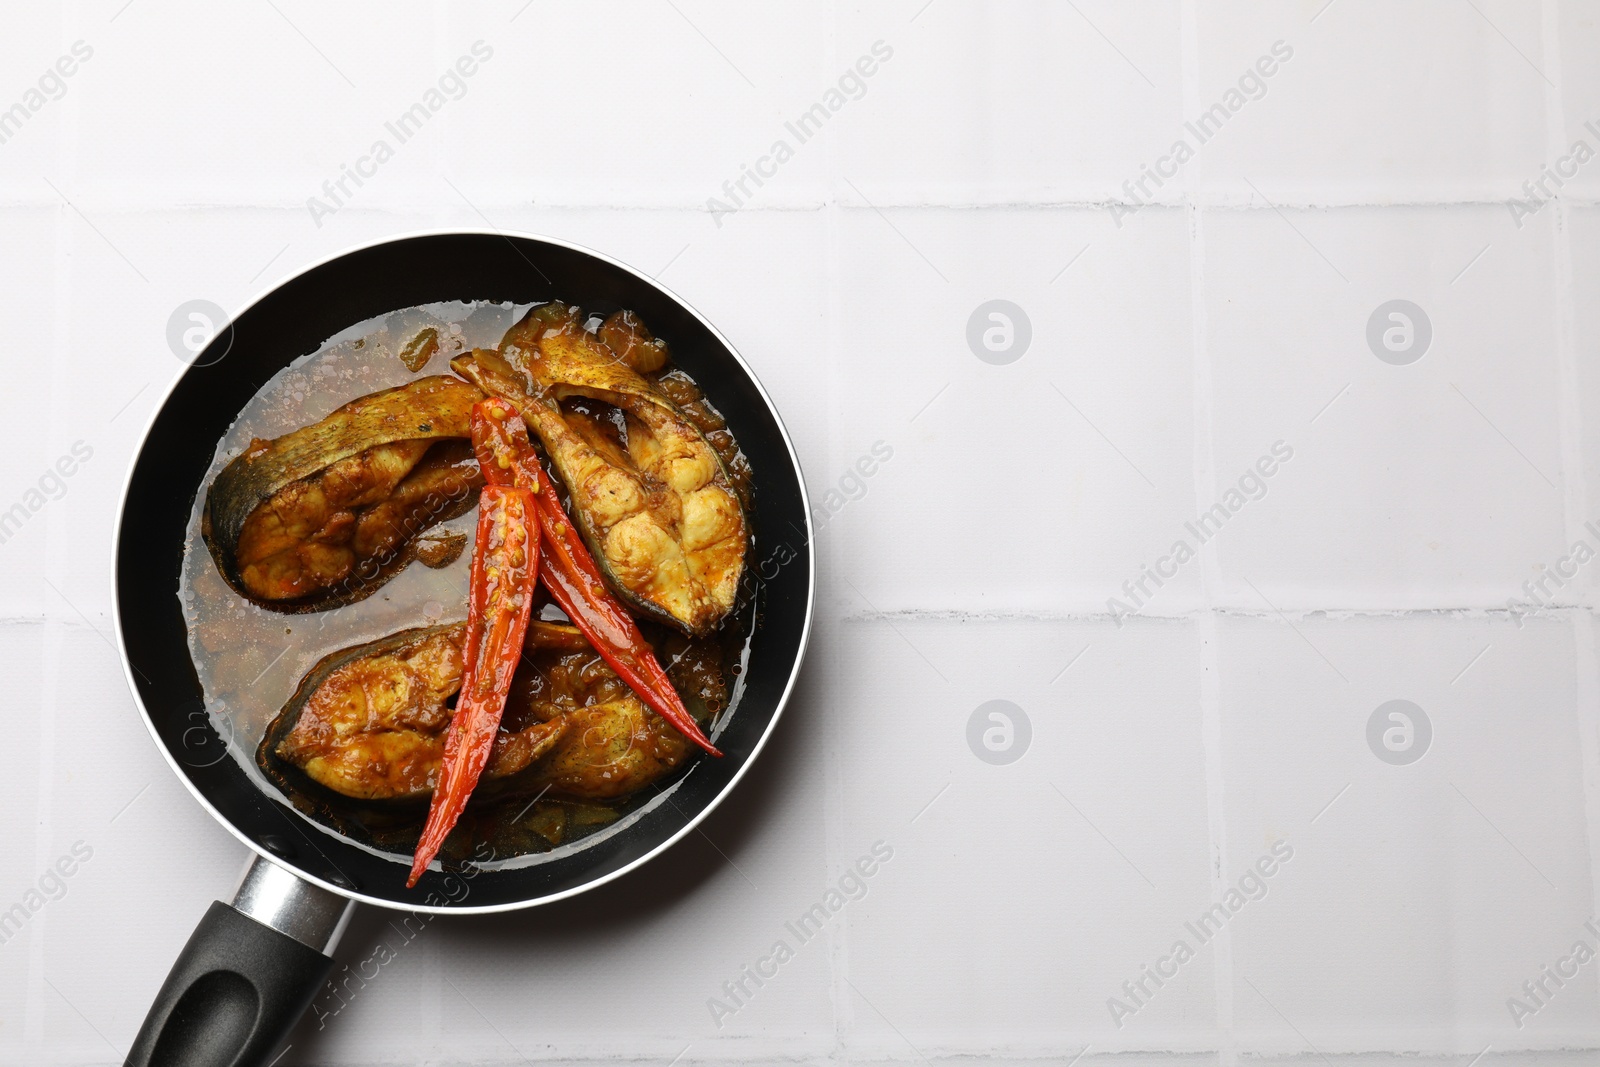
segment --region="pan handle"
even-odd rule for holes
[[[353,901],[304,881],[278,865],[256,855],[246,869],[231,904],[214,902],[182,951],[155,1000],[125,1061],[125,1067],[265,1067],[330,974],[334,962],[329,955],[352,910]]]

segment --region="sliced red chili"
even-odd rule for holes
[[[515,485],[535,491],[538,519],[544,535],[540,543],[542,580],[556,602],[621,679],[637,693],[643,701],[692,742],[712,755],[721,756],[694,720],[631,615],[605,587],[603,577],[573,523],[568,518],[548,477],[544,477],[524,423],[507,401],[492,398],[475,405],[472,415],[473,440],[479,462],[488,484]]]
[[[512,486],[488,485],[481,489],[476,541],[472,558],[467,625],[463,656],[463,675],[456,710],[446,735],[445,749],[424,830],[418,843],[407,885],[413,887],[436,855],[464,809],[489,758],[523,646],[531,613],[538,568],[540,533],[535,500],[528,490]]]

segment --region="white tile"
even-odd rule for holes
[[[1267,483],[1267,495],[1239,507],[1212,544],[1221,572],[1221,602],[1250,609],[1326,607],[1403,608],[1503,604],[1529,569],[1562,546],[1563,471],[1551,237],[1543,227],[1506,238],[1493,208],[1471,209],[1350,209],[1337,212],[1214,212],[1205,218],[1206,295],[1212,383],[1212,484],[1198,490],[1197,510],[1222,499],[1279,440],[1295,453]],[[1421,307],[1433,334],[1425,354],[1409,365],[1386,364],[1368,346],[1367,325],[1380,308],[1398,298]]]
[[[900,1033],[925,1055],[982,1055],[1002,1033],[1007,1049],[1052,1055],[1090,1043],[1101,1049],[1216,1047],[1210,963],[1195,962],[1133,1018],[1115,1018],[1106,1002],[1170,948],[1185,915],[1202,909],[1208,893],[1207,790],[1197,689],[1199,644],[1194,626],[1144,620],[1118,630],[1106,623],[845,621],[831,643],[850,652],[836,680],[835,743],[843,793],[834,861],[842,869],[880,840],[893,850],[861,901],[847,905],[850,1050],[867,1060],[896,1055]]]
[[[93,62],[93,45],[77,21],[46,5],[31,5],[13,12],[6,39],[0,45],[0,65],[9,73],[0,94],[0,190],[24,187],[35,196],[48,191],[39,174],[51,172],[65,143],[70,140],[73,109],[80,94],[83,71],[78,57],[87,54]],[[80,42],[78,55],[73,55],[73,46]]]
[[[212,900],[228,895],[244,863],[244,848],[202,810],[171,772],[148,733],[131,698],[119,663],[104,641],[81,626],[51,626],[41,649],[49,705],[66,710],[54,725],[47,798],[49,846],[43,859],[90,855],[67,881],[67,893],[37,918],[45,942],[42,976],[61,991],[40,985],[45,1046],[75,1042],[99,1047],[93,1057],[102,1058],[106,1049],[95,1029],[125,1051],[171,962]],[[107,946],[114,946],[118,982],[104,980]]]
[[[0,885],[5,886],[0,903],[0,996],[16,1009],[8,1013],[7,1028],[21,1036],[22,1007],[28,1003],[30,958],[37,950],[40,931],[34,920],[38,901],[26,897],[28,889],[37,889],[44,866],[55,859],[56,835],[42,833],[38,823],[41,781],[41,743],[45,728],[41,716],[18,716],[13,725],[13,736],[0,755],[0,773],[8,784],[7,807],[15,823],[7,838],[10,846],[0,858]],[[37,623],[10,622],[0,627],[0,666],[22,704],[38,707],[45,700],[40,669],[45,627]],[[24,907],[28,920],[20,923],[12,910],[18,903]]]
[[[789,109],[812,96],[827,29],[803,4],[764,9],[732,22],[704,4],[648,5],[620,2],[580,11],[510,2],[483,9],[406,3],[381,20],[362,10],[332,11],[286,1],[222,19],[203,5],[134,8],[99,30],[104,40],[84,72],[74,177],[90,186],[132,198],[302,205],[310,197],[377,207],[407,207],[454,195],[438,176],[475,174],[491,202],[632,203],[641,188],[655,204],[700,205],[770,145]],[[145,98],[162,100],[160,120],[134,108],[119,87],[137,79]],[[797,162],[784,173],[792,196],[813,164]],[[400,118],[419,103],[428,111],[424,121],[403,125]],[[360,176],[336,188],[347,168]]]
[[[1539,166],[1521,179],[1535,182],[1544,177],[1544,192],[1535,188],[1521,191],[1525,207],[1537,207],[1527,201],[1530,194],[1546,204],[1552,191],[1566,197],[1580,197],[1592,201],[1600,185],[1600,176],[1594,164],[1600,149],[1600,80],[1587,57],[1600,39],[1600,22],[1596,19],[1593,4],[1584,0],[1565,0],[1556,6],[1555,17],[1547,19],[1547,33],[1556,40],[1558,56],[1548,72],[1560,87],[1560,126],[1547,134],[1546,152]],[[1580,140],[1586,148],[1573,151]]]
[[[455,149],[468,158],[486,141],[503,145],[482,175],[483,184],[506,202],[661,204],[705,208],[707,202],[771,204],[815,203],[825,195],[825,157],[813,150],[762,162],[780,138],[800,148],[784,130],[785,119],[812,103],[828,77],[829,27],[809,4],[765,5],[730,19],[714,5],[694,0],[669,5],[613,4],[599,8],[570,9],[535,4],[507,31],[506,64],[492,73],[481,107],[462,116]],[[769,172],[760,182],[745,177],[747,169]],[[582,47],[555,46],[557,42],[590,42]],[[737,199],[724,190],[724,182],[734,182]]]
[[[1372,0],[1306,0],[1289,5],[1258,2],[1207,9],[1198,24],[1199,79],[1188,120],[1194,122],[1220,102],[1230,112],[1218,133],[1199,146],[1194,162],[1214,195],[1249,196],[1253,181],[1267,197],[1295,203],[1397,202],[1502,196],[1539,168],[1546,147],[1543,118],[1547,80],[1542,71],[1540,6],[1505,0],[1466,6],[1433,0],[1396,6]],[[1268,79],[1251,78],[1273,65],[1255,66],[1264,55],[1283,60]]]
[[[1165,2],[1136,10],[1107,2],[989,4],[909,0],[889,10],[875,4],[846,14],[835,46],[834,67],[843,72],[881,41],[889,56],[870,78],[860,98],[844,105],[827,121],[825,137],[836,139],[839,174],[870,200],[895,204],[1023,202],[1104,198],[1120,187],[1157,148],[1165,148],[1181,120],[1180,4]]]
[[[1593,909],[1580,731],[1592,729],[1592,713],[1579,711],[1573,681],[1574,631],[1560,621],[1535,621],[1519,632],[1507,619],[1449,619],[1423,615],[1403,619],[1303,620],[1293,629],[1278,620],[1225,622],[1218,647],[1223,753],[1229,785],[1228,855],[1221,878],[1233,884],[1281,838],[1295,853],[1268,882],[1267,898],[1247,904],[1225,927],[1233,943],[1233,1017],[1242,1041],[1265,1052],[1293,1053],[1309,1041],[1327,1054],[1387,1049],[1558,1048],[1591,1045],[1597,1036],[1586,1003],[1595,994],[1592,970],[1519,1030],[1505,1001],[1579,938],[1598,940],[1582,928]],[[1420,751],[1414,763],[1390,764],[1371,746],[1368,721],[1393,700],[1410,701],[1422,715],[1402,709],[1412,724],[1382,716],[1398,758]]]
[[[1586,563],[1575,579],[1563,579],[1555,569],[1571,572],[1572,562],[1563,562],[1580,539],[1589,543],[1590,548],[1600,547],[1600,539],[1585,528],[1590,521],[1600,528],[1600,424],[1595,421],[1600,407],[1600,370],[1591,356],[1600,340],[1600,309],[1590,295],[1600,280],[1600,257],[1594,242],[1600,234],[1600,210],[1587,207],[1569,209],[1566,214],[1566,254],[1570,256],[1571,286],[1567,304],[1571,318],[1568,360],[1570,381],[1565,386],[1572,391],[1581,424],[1571,436],[1581,470],[1574,477],[1577,486],[1563,553],[1536,561],[1546,569],[1531,569],[1520,577],[1533,583],[1544,579],[1546,592],[1535,590],[1546,602],[1590,603],[1600,578]],[[1519,589],[1509,594],[1531,604],[1532,599]]]
[[[837,401],[832,470],[823,472],[821,504],[831,510],[824,536],[850,539],[839,577],[858,610],[1101,611],[1124,579],[1138,577],[1141,559],[1129,553],[1130,530],[1169,525],[1191,499],[1192,369],[1186,229],[1180,212],[1155,209],[1118,232],[1100,211],[961,212],[849,210],[841,218]],[[1005,366],[984,362],[968,344],[969,324],[1005,331],[978,311],[996,298],[1019,306],[1031,327],[1031,343],[1019,358]],[[893,455],[860,491],[854,465],[880,440]]]
[[[4,357],[7,376],[5,420],[0,420],[0,446],[8,457],[0,476],[0,617],[37,616],[49,608],[47,590],[38,579],[48,548],[48,517],[72,486],[53,466],[72,441],[58,436],[50,413],[56,398],[53,369],[62,364],[66,271],[56,212],[44,209],[7,209],[0,212],[0,224],[7,236],[29,250],[29,255],[0,258],[0,306],[8,323],[10,352]],[[52,374],[38,374],[40,367],[51,368]]]

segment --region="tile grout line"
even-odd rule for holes
[[[1130,618],[1143,623],[1160,623],[1192,620],[1208,613],[1243,620],[1281,620],[1286,616],[1299,622],[1315,617],[1339,622],[1363,620],[1403,620],[1416,618],[1511,619],[1513,612],[1502,604],[1464,605],[1399,608],[1362,607],[1345,604],[1279,603],[1276,610],[1263,606],[1259,597],[1252,606],[1214,603],[1208,606],[1186,596],[1181,607],[1158,611],[1139,611],[1132,614],[1090,608],[1076,611],[970,609],[939,607],[872,608],[846,611],[835,617],[841,622],[941,621],[967,623],[1101,623]],[[1562,603],[1526,613],[1531,617],[1555,619],[1600,612],[1600,605]]]
[[[846,179],[838,152],[836,133],[822,142],[830,198],[822,210],[827,242],[826,273],[828,349],[827,397],[827,434],[829,471],[834,470],[840,433],[836,424],[841,388],[840,364],[844,349],[844,312],[841,279],[842,263],[841,206],[837,192]],[[847,799],[841,755],[847,718],[836,713],[828,715],[824,785],[823,865],[825,878],[831,878],[847,860],[843,838],[847,821]],[[849,979],[850,909],[846,908],[828,930],[828,981],[833,1030],[829,1060],[839,1065],[850,1061],[846,1049],[855,1021],[855,1003]],[[830,680],[838,677],[837,642],[830,634],[820,650],[828,667],[824,674]],[[836,68],[842,34],[834,33],[824,51],[824,76]],[[836,564],[836,554],[826,542],[814,546],[818,569]],[[831,9],[836,19],[843,20],[841,9]],[[836,709],[839,705],[827,700],[827,706]],[[820,594],[822,582],[816,582]]]
[[[1228,844],[1218,643],[1218,617],[1213,608],[1224,585],[1214,546],[1201,547],[1202,609],[1196,615],[1200,675],[1198,684],[1207,809],[1209,898],[1221,899],[1226,889],[1224,874]],[[1193,489],[1196,508],[1203,509],[1216,495],[1213,389],[1207,332],[1203,206],[1196,200],[1189,202],[1189,279],[1193,370]],[[1238,1051],[1234,1030],[1234,966],[1230,927],[1226,926],[1214,937],[1212,965],[1220,1067],[1237,1067]],[[1199,84],[1199,16],[1197,0],[1183,0],[1181,8],[1181,106],[1185,114],[1196,114],[1201,108]],[[1197,168],[1196,180],[1204,180]]]
[[[23,1043],[33,1054],[35,1062],[47,1062],[45,1035],[46,968],[45,945],[50,917],[43,908],[30,924]],[[50,862],[55,793],[56,714],[40,715],[38,787],[34,825],[34,869],[41,872]],[[66,211],[58,209],[53,269],[56,282],[52,312],[57,351],[70,352],[72,322],[70,299],[73,277],[71,246],[73,221]],[[39,634],[41,650],[40,707],[55,710],[62,645],[67,641],[67,629],[46,624]],[[78,100],[75,96],[64,111],[56,142],[57,173],[76,174],[71,159]],[[51,535],[59,520],[53,509],[44,516],[44,575],[48,575],[56,541]],[[59,375],[69,360],[52,360],[51,397],[61,396]],[[56,404],[50,405],[50,424],[55,425]]]
[[[1552,262],[1556,309],[1556,348],[1559,379],[1558,419],[1564,522],[1570,536],[1581,532],[1588,510],[1583,457],[1583,408],[1575,326],[1575,305],[1569,209],[1564,199],[1556,196],[1553,205]],[[1589,612],[1578,612],[1574,624],[1575,714],[1581,761],[1590,890],[1589,916],[1600,915],[1600,733],[1600,657],[1595,646],[1596,628]],[[1556,0],[1543,0],[1541,7],[1541,57],[1556,87],[1562,84],[1559,5]],[[1546,145],[1552,159],[1560,155],[1564,143],[1565,109],[1560,89],[1547,84],[1542,94],[1546,103]]]
[[[27,1001],[24,1028],[24,1043],[36,1056],[35,1062],[47,1062],[44,1037],[45,943],[49,919],[48,909],[40,909],[28,924]],[[50,863],[51,821],[54,805],[55,715],[46,714],[39,717],[38,766],[38,788],[33,829],[34,837],[33,867],[35,872],[44,870]],[[39,686],[40,708],[55,708],[59,690],[57,679],[60,657],[59,647],[66,637],[59,628],[45,627],[39,635],[41,671]]]

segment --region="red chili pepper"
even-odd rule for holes
[[[533,494],[522,488],[489,484],[481,490],[476,540],[471,567],[468,617],[463,656],[463,676],[456,711],[447,732],[443,757],[425,826],[417,846],[407,886],[414,886],[440,849],[461,814],[488,761],[525,640],[538,572],[539,528]]]
[[[562,507],[549,478],[544,477],[522,421],[508,401],[493,398],[475,405],[472,415],[473,446],[488,485],[512,484],[535,491],[538,519],[544,535],[541,541],[541,577],[551,596],[624,682],[650,707],[688,739],[715,757],[721,754],[698,727],[629,612],[607,590],[597,565]]]

